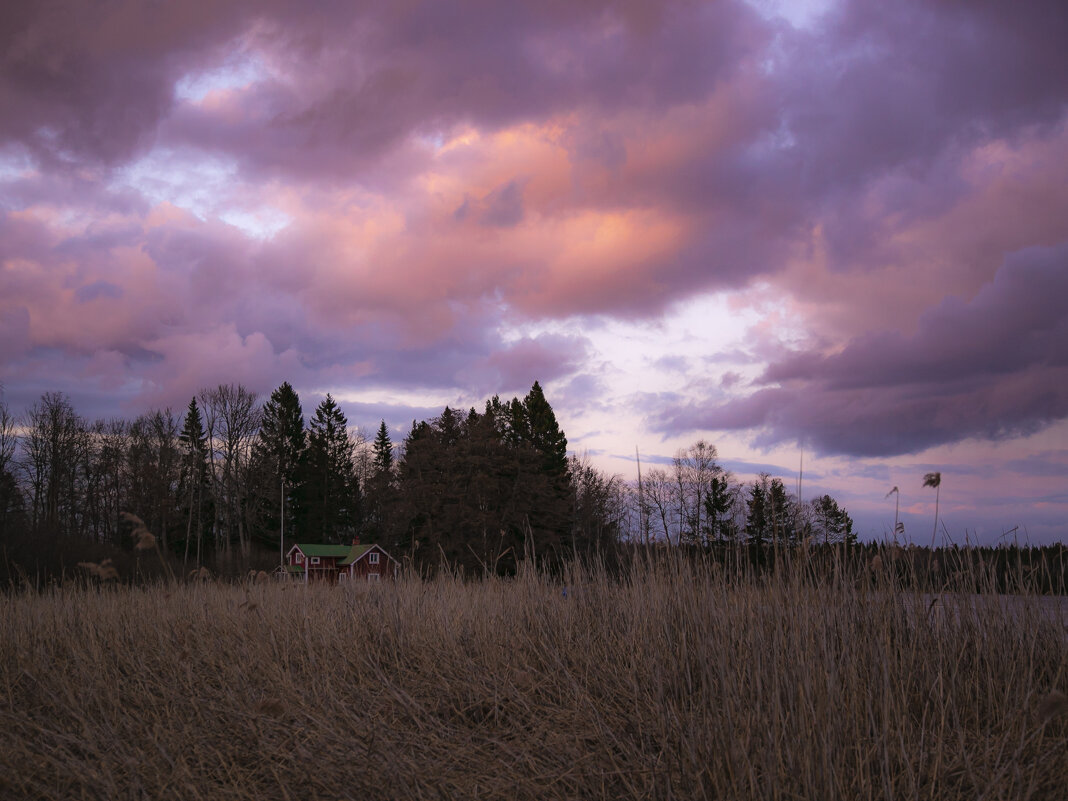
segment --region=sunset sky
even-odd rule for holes
[[[893,528],[895,484],[910,539],[931,541],[935,492],[921,487],[925,471],[942,471],[941,514],[953,539],[994,542],[1015,525],[1032,542],[1068,541],[1068,17],[1064,2],[769,0],[698,2],[300,2],[215,0],[90,2],[7,2],[0,13],[0,379],[6,403],[19,413],[44,391],[63,390],[86,418],[134,415],[168,405],[180,413],[198,387],[233,381],[265,394],[286,379],[300,391],[306,415],[331,391],[354,424],[368,431],[384,418],[398,440],[414,420],[543,385],[574,451],[632,480],[636,445],[650,467],[700,437],[716,444],[724,463],[742,480],[766,469],[793,489],[803,449],[805,498],[829,491],[852,513],[863,538],[881,538]]]

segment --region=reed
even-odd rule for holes
[[[1040,595],[1001,599],[946,591],[934,597],[904,590],[894,558],[813,573],[802,559],[767,574],[662,556],[632,566],[620,577],[572,566],[561,578],[526,570],[514,578],[465,582],[452,575],[380,586],[302,586],[252,580],[233,586],[206,578],[139,589],[108,582],[0,597],[0,798],[505,798],[1060,799],[1068,782],[1068,643],[1063,618]]]

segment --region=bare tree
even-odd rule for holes
[[[171,409],[149,413],[137,418],[129,428],[127,457],[129,473],[130,493],[127,499],[128,511],[132,511],[146,523],[146,527],[158,536],[164,548],[168,547],[170,530],[177,518],[177,487],[179,476],[178,423]]]
[[[670,544],[672,540],[672,526],[671,521],[676,518],[675,494],[672,481],[665,470],[661,468],[654,468],[648,472],[644,480],[644,493],[645,503],[655,514],[655,518],[659,521],[664,541]],[[650,528],[655,525],[654,520],[650,519]]]
[[[588,454],[568,457],[568,465],[571,487],[574,496],[571,505],[573,520],[573,542],[588,550],[606,547],[618,541],[623,533],[628,515],[628,499],[625,485],[619,475],[608,475],[600,472],[589,461]]]
[[[119,417],[104,421],[98,421],[91,430],[94,443],[96,469],[99,477],[101,518],[101,530],[98,538],[118,544],[119,521],[128,486],[126,454],[128,445],[129,431],[129,423]]]
[[[228,551],[232,542],[237,541],[243,556],[248,556],[250,549],[250,535],[247,518],[250,513],[248,502],[251,476],[252,448],[259,425],[260,412],[256,394],[239,384],[222,384],[215,388],[201,390],[198,396],[204,416],[208,445],[210,472],[216,503],[216,543]]]
[[[67,396],[61,393],[46,393],[29,410],[27,416],[27,429],[24,439],[22,467],[31,489],[31,511],[34,528],[43,527],[54,533],[74,534],[79,507],[77,472],[79,457],[89,443],[84,421],[76,414]]]
[[[724,471],[717,461],[718,455],[716,447],[702,439],[692,445],[677,452],[673,460],[673,483],[680,524],[680,541],[684,539],[695,544],[706,544],[706,534],[704,522],[706,498],[711,490],[712,480],[723,477]]]

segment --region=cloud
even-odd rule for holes
[[[535,337],[524,337],[505,346],[496,348],[490,355],[473,363],[471,367],[461,370],[457,377],[463,385],[478,394],[511,393],[525,394],[535,381],[549,382],[572,374],[583,361],[587,353],[588,343],[582,338],[547,334]]]
[[[1005,439],[1065,417],[1064,244],[1068,239],[1068,18],[1053,1],[1005,5],[843,0],[796,28],[740,2],[349,4],[193,0],[184,4],[22,3],[0,22],[0,377],[23,392],[62,388],[94,400],[111,392],[130,409],[181,401],[199,386],[237,377],[264,392],[284,378],[317,389],[409,390],[462,398],[526,389],[532,379],[553,380],[584,422],[628,408],[647,408],[648,423],[667,435],[709,428],[752,431],[763,445],[802,439],[827,452],[886,456],[973,437]],[[728,294],[736,306],[763,315],[745,348],[669,357],[687,380],[629,395],[602,366],[583,326],[657,320],[697,293]],[[571,324],[568,336],[523,333],[528,323]]]
[[[79,288],[75,293],[75,297],[79,303],[88,303],[94,300],[102,298],[121,299],[124,293],[122,288],[113,283],[103,280],[99,280],[89,284],[85,285]]]
[[[1035,454],[1027,459],[1016,459],[1005,462],[1005,469],[1023,476],[1040,478],[1053,477],[1068,477],[1068,450],[1047,451]]]
[[[707,409],[695,404],[678,407],[656,418],[655,424],[661,431],[760,429],[757,441],[763,444],[795,441],[813,444],[820,452],[865,456],[883,456],[914,452],[971,437],[997,439],[1032,433],[1068,415],[1068,318],[1063,309],[1063,298],[1068,296],[1068,243],[1054,248],[1031,248],[1010,257],[993,281],[969,301],[949,297],[922,317],[917,332],[909,337],[895,331],[864,333],[835,353],[799,352],[770,365],[758,382],[764,387],[751,394]]]

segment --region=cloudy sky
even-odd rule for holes
[[[951,536],[993,542],[1014,525],[1033,542],[1068,540],[1068,19],[1063,0],[1006,3],[923,0],[718,0],[714,2],[308,2],[201,0],[180,1],[6,3],[0,14],[0,376],[6,401],[18,412],[46,390],[64,390],[86,417],[127,415],[166,405],[181,410],[198,387],[236,380],[264,394],[285,379],[298,387],[307,413],[328,390],[340,400],[352,423],[372,429],[383,417],[396,433],[447,405],[479,407],[490,394],[519,395],[540,379],[573,447],[607,470],[633,479],[635,446],[650,465],[699,438],[711,440],[740,479],[767,469],[792,487],[804,452],[804,496],[830,491],[853,513],[863,536],[882,537],[894,524],[889,488],[898,484],[908,535],[929,542],[935,505],[922,473],[942,470],[941,512]]]

